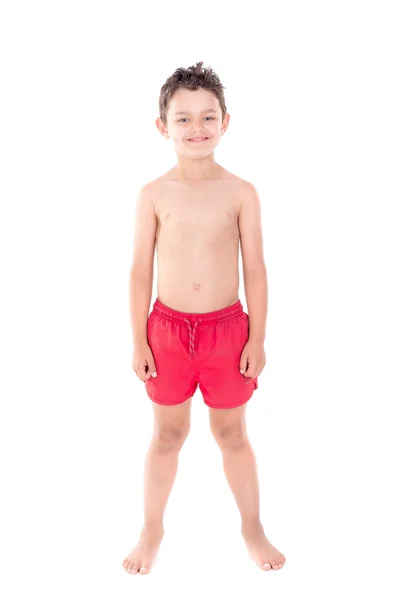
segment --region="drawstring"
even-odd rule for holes
[[[195,333],[197,325],[201,322],[201,319],[195,322],[193,329],[191,327],[189,320],[185,318],[184,320],[187,322],[189,329],[189,351],[192,356],[196,356],[195,349],[194,350],[195,344],[194,346]]]

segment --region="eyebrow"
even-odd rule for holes
[[[188,111],[180,111],[175,113],[174,112],[175,116],[183,114],[190,114],[190,112]],[[208,109],[201,112],[211,112],[216,113],[218,112],[214,109]]]

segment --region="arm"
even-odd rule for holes
[[[254,186],[247,181],[242,198],[242,203],[238,217],[241,251],[242,255],[244,284],[249,316],[249,342],[264,343],[268,305],[268,292],[267,273],[263,253],[263,242],[261,220],[261,208],[258,194]]]
[[[153,188],[151,184],[146,184],[140,189],[135,206],[135,218],[134,239],[133,258],[129,276],[129,309],[132,332],[132,340],[135,347],[147,344],[147,323],[152,291],[155,242],[157,219],[154,209],[152,192]]]

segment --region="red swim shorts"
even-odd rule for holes
[[[153,401],[165,405],[174,405],[182,403],[194,394],[199,384],[205,405],[214,408],[232,408],[243,404],[249,400],[258,385],[257,377],[251,379],[240,373],[239,367],[241,354],[249,336],[249,316],[244,310],[240,300],[228,307],[207,313],[188,313],[178,311],[167,306],[156,298],[147,323],[148,342],[152,350],[156,366],[157,377],[151,377],[145,381],[147,394]]]

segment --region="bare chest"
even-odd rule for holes
[[[158,235],[162,232],[165,234],[190,236],[207,238],[211,236],[217,237],[238,232],[238,221],[239,207],[237,199],[228,191],[218,190],[218,192],[213,192],[202,190],[176,190],[168,192],[161,196],[156,203],[155,207],[158,223]]]

